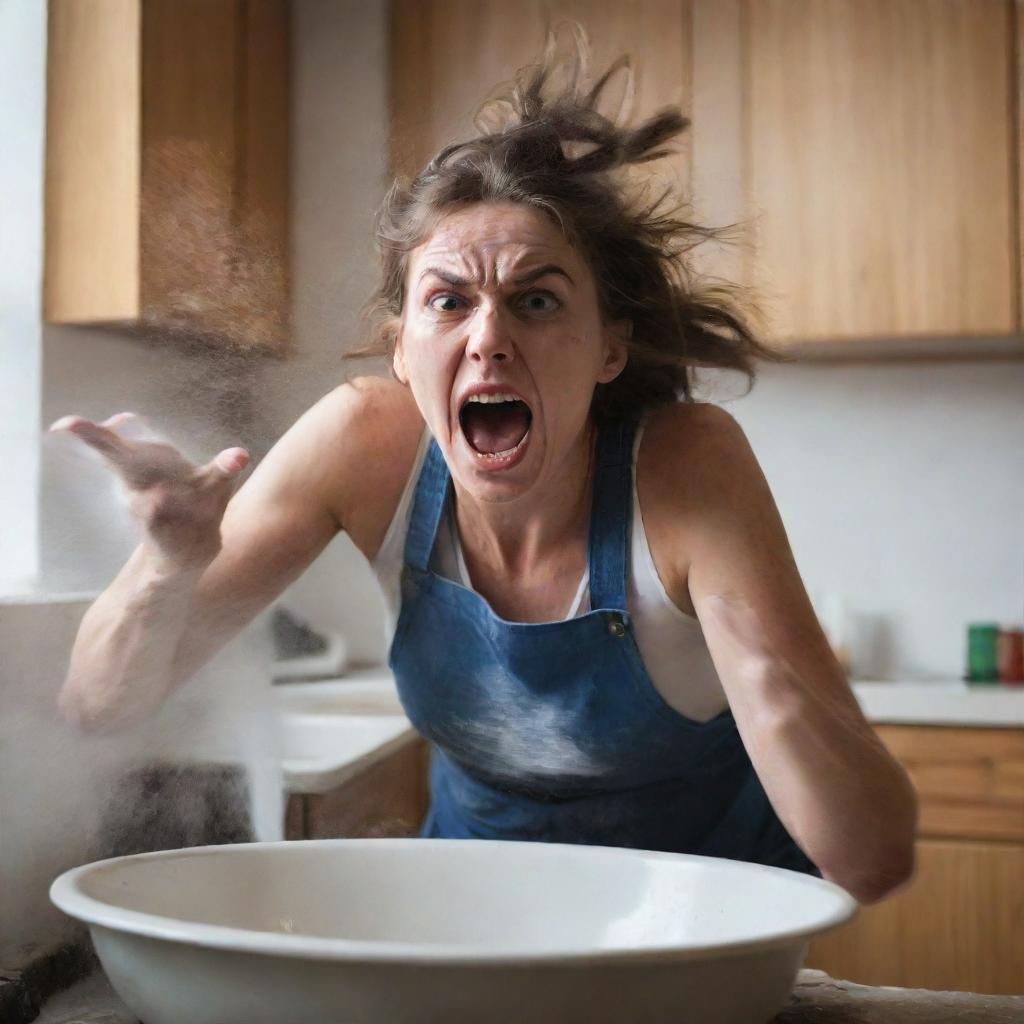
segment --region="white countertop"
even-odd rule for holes
[[[1024,686],[1012,687],[998,684],[970,685],[958,680],[919,682],[895,682],[853,681],[851,686],[868,720],[878,724],[903,724],[1015,728],[1024,727]]]
[[[393,677],[386,668],[356,670],[341,678],[315,682],[280,684],[274,687],[275,702],[281,711],[282,771],[285,789],[291,793],[315,794],[328,792],[417,739],[417,734],[402,711]]]

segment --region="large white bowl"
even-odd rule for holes
[[[609,848],[533,843],[411,839],[371,839],[248,844],[176,850],[117,858],[72,869],[54,881],[50,897],[65,912],[88,923],[102,964],[119,996],[147,1024],[522,1024],[526,1021],[556,1024],[762,1024],[785,1004],[811,937],[849,921],[858,906],[848,894],[831,883],[789,871],[719,859]]]

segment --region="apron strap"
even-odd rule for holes
[[[423,572],[427,571],[451,485],[448,469],[436,440],[432,439],[417,483],[412,513],[405,543],[404,556],[405,564]]]
[[[601,428],[598,440],[592,504],[589,547],[591,609],[626,609],[626,590],[633,501],[632,449],[636,426],[633,420],[608,423]]]

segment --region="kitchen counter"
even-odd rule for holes
[[[899,724],[1017,728],[1024,727],[1024,686],[1014,688],[997,684],[983,685],[969,685],[961,680],[927,682],[889,682],[855,681],[850,685],[868,720],[878,724]]]
[[[992,996],[964,993],[873,987],[835,980],[821,971],[801,970],[789,1004],[767,1024],[955,1024],[1019,1024],[1024,1018],[1024,996]],[[138,1024],[101,975],[94,975],[50,1000],[43,1008],[35,1024]],[[681,1013],[680,1024],[686,1017]]]
[[[274,687],[274,701],[281,715],[282,773],[285,791],[290,794],[325,794],[350,781],[371,767],[418,741],[418,735],[405,716],[398,698],[393,677],[386,668],[367,668],[354,671],[341,678],[312,682],[280,684]]]

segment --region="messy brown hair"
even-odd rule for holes
[[[594,276],[601,313],[606,322],[627,321],[632,325],[627,364],[616,380],[596,387],[592,409],[598,419],[633,416],[655,406],[690,398],[694,366],[732,368],[753,380],[755,359],[777,357],[756,338],[735,300],[736,288],[700,281],[687,256],[702,241],[725,238],[731,227],[712,229],[684,219],[685,206],[665,190],[654,198],[629,170],[668,155],[667,143],[687,129],[690,123],[677,108],[667,108],[632,128],[597,110],[603,92],[617,72],[631,77],[628,58],[621,57],[594,82],[586,82],[586,45],[579,27],[571,53],[559,55],[551,33],[543,62],[520,70],[514,82],[488,100],[476,114],[477,137],[444,147],[411,182],[399,179],[391,187],[376,217],[376,237],[382,272],[380,285],[367,306],[372,335],[370,342],[348,356],[392,355],[406,295],[405,286],[409,256],[445,214],[476,203],[521,203],[547,214],[584,258]]]

